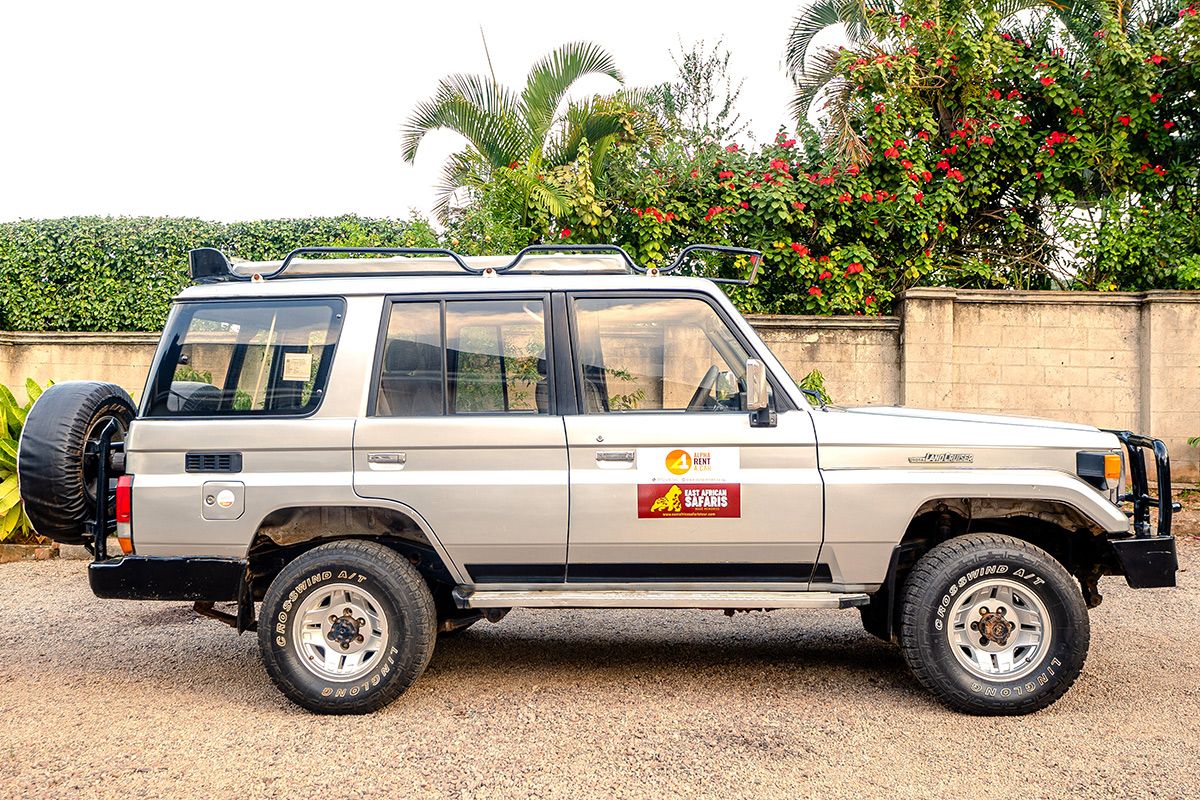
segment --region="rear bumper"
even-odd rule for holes
[[[159,557],[127,556],[122,558],[94,561],[89,566],[89,581],[92,591],[97,597],[113,599],[190,601],[237,601],[242,595],[247,573],[247,562],[243,559],[207,557]]]

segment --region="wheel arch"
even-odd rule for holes
[[[251,591],[258,600],[271,580],[295,557],[320,545],[336,540],[359,539],[377,541],[395,550],[408,559],[433,587],[438,584],[454,585],[462,581],[457,568],[423,518],[413,510],[399,504],[379,502],[365,502],[361,504],[296,505],[277,508],[264,516],[257,526],[246,555],[249,566]]]

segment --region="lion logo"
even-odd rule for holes
[[[682,495],[682,490],[677,486],[672,486],[663,496],[656,499],[653,503],[650,510],[652,512],[658,512],[660,511],[677,513],[682,511],[682,504],[680,499]]]

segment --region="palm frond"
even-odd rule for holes
[[[839,52],[831,48],[823,48],[810,59],[810,65],[802,72],[792,77],[796,90],[790,105],[790,109],[795,119],[802,120],[806,118],[809,111],[818,97],[822,96],[833,81],[838,78],[837,64],[839,57]]]
[[[840,4],[838,0],[816,0],[801,10],[800,14],[794,18],[785,53],[786,68],[791,75],[798,76],[805,72],[808,54],[814,39],[823,31],[843,22],[839,9]]]
[[[529,137],[540,141],[548,134],[553,124],[556,112],[565,94],[576,81],[587,75],[604,74],[623,84],[624,79],[611,54],[597,44],[586,42],[574,42],[560,46],[537,62],[531,69],[519,100],[519,113]]]
[[[828,110],[829,118],[824,143],[828,150],[833,153],[835,164],[859,164],[869,159],[869,150],[854,126],[854,120],[862,115],[862,102],[854,91],[851,83],[840,77],[830,82],[826,90],[829,100]]]
[[[450,129],[463,136],[493,165],[506,164],[525,149],[515,96],[507,89],[495,83],[489,77],[457,74],[449,76],[440,81],[434,97],[419,104],[406,122],[402,131],[402,156],[407,163],[414,161],[420,144],[426,134],[437,129]]]
[[[455,194],[464,188],[480,188],[485,184],[488,176],[486,166],[473,150],[465,150],[451,155],[443,166],[441,179],[435,188],[435,199],[433,210],[438,219],[444,222],[448,219]]]
[[[568,190],[546,179],[544,174],[541,178],[524,169],[505,171],[501,173],[518,188],[526,199],[527,204],[546,212],[551,216],[565,216],[572,204],[572,197]]]

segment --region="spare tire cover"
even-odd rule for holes
[[[112,441],[123,441],[136,412],[131,398],[125,390],[111,383],[71,381],[50,386],[35,402],[25,421],[19,445],[17,466],[21,498],[32,527],[38,534],[63,544],[80,544],[90,540],[85,524],[95,517],[97,457],[86,453],[89,442],[98,442],[105,423],[111,419],[118,425]],[[116,478],[115,471],[110,471],[110,477]]]

